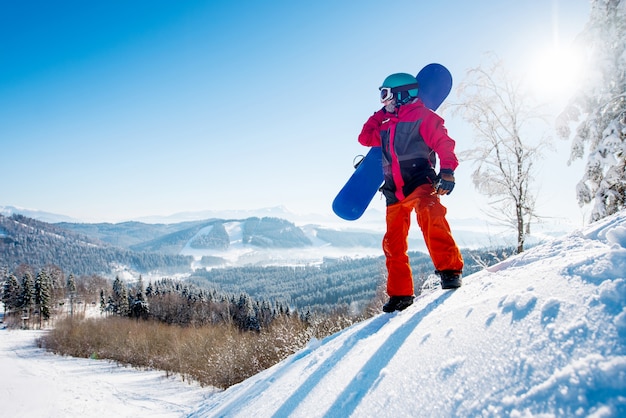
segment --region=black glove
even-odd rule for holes
[[[454,188],[455,184],[455,180],[453,171],[444,169],[442,169],[439,174],[437,180],[434,185],[435,191],[439,196],[444,194],[449,195]]]

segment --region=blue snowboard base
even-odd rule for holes
[[[383,181],[382,164],[382,154],[381,147],[371,147],[369,151],[363,159],[350,178],[334,200],[332,206],[334,213],[346,220],[355,220],[361,217],[367,207],[379,189]]]

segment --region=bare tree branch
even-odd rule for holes
[[[475,147],[458,155],[463,159],[475,162],[472,177],[474,185],[479,192],[494,199],[490,202],[492,217],[509,226],[517,231],[517,252],[522,252],[532,219],[537,217],[535,212],[534,169],[534,162],[541,157],[546,142],[543,136],[537,139],[526,133],[526,127],[533,119],[543,119],[537,107],[530,106],[532,102],[519,81],[514,80],[506,70],[501,60],[491,55],[491,60],[487,64],[469,70],[466,78],[457,89],[462,102],[449,105],[455,114],[460,114],[471,126],[475,134]]]

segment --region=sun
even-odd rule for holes
[[[528,75],[528,82],[531,90],[539,100],[550,102],[560,102],[568,99],[576,89],[581,80],[583,61],[583,57],[579,50],[572,47],[563,47],[551,46],[538,51],[532,61]]]

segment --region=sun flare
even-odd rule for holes
[[[581,82],[583,58],[581,53],[574,48],[550,47],[542,50],[537,53],[536,58],[532,61],[528,79],[531,89],[539,99],[546,101],[560,101],[568,98],[576,88],[577,84]]]

